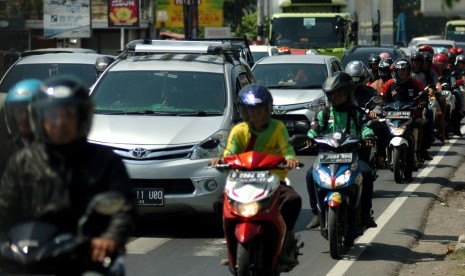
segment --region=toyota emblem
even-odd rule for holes
[[[281,106],[275,106],[273,109],[273,113],[276,114],[282,114],[286,113],[286,110]]]
[[[135,148],[130,151],[129,150],[130,155],[134,157],[135,158],[139,159],[143,158],[148,155],[149,151],[147,149],[143,148]]]

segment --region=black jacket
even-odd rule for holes
[[[57,224],[67,231],[75,232],[78,220],[85,212],[87,205],[94,195],[106,191],[118,191],[126,197],[128,204],[125,210],[110,217],[93,217],[90,223],[89,235],[115,239],[119,246],[123,246],[133,229],[134,223],[134,199],[128,175],[123,163],[112,151],[100,146],[83,141],[64,151],[58,151],[64,154],[60,160],[53,153],[57,150],[40,143],[35,143],[15,154],[9,161],[0,181],[0,231],[5,231],[14,224],[33,218],[42,218]]]

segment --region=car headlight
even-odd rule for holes
[[[315,112],[322,108],[320,107],[325,105],[325,100],[324,96],[323,96],[309,103],[308,103],[307,107],[311,110]]]
[[[222,156],[226,143],[228,135],[228,131],[224,130],[220,130],[205,140],[195,147],[190,157],[191,160],[202,159],[208,159]],[[218,146],[217,146],[213,148],[208,148],[202,147],[202,144],[208,141],[212,140],[213,139],[219,140]]]
[[[405,125],[398,127],[394,127],[390,126],[390,128],[389,128],[391,132],[394,136],[398,136],[402,135],[405,131],[406,129],[406,125]]]

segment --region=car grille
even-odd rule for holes
[[[159,149],[146,149],[141,147],[137,147],[129,150],[125,149],[119,149],[113,148],[114,152],[119,155],[123,157],[123,159],[128,160],[142,160],[146,161],[153,160],[166,160],[181,159],[188,158],[192,151],[194,147],[192,144],[187,146],[181,146]],[[140,155],[135,155],[137,149],[139,154]],[[143,153],[140,151],[143,150]]]
[[[163,188],[166,195],[171,194],[191,194],[196,190],[190,179],[131,179],[134,188]]]

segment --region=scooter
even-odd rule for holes
[[[309,139],[313,145],[319,152],[312,169],[313,178],[316,184],[315,190],[320,219],[320,231],[323,237],[329,241],[330,256],[334,259],[340,259],[349,245],[356,237],[362,234],[365,229],[360,227],[360,215],[362,184],[363,178],[357,150],[362,146],[362,142],[360,138],[340,131],[320,136],[314,139],[303,137],[299,139]],[[296,141],[295,143],[304,144]]]
[[[7,235],[0,237],[0,274],[5,275],[15,274],[66,275],[81,275],[85,273],[95,273],[92,275],[102,275],[107,274],[118,254],[115,254],[114,258],[106,258],[102,264],[93,263],[90,259],[90,237],[86,236],[84,231],[90,216],[94,213],[105,216],[109,216],[118,212],[125,206],[125,199],[121,194],[114,192],[107,192],[95,196],[88,205],[86,212],[79,220],[78,225],[77,234],[66,233],[62,231],[55,225],[47,221],[38,219],[30,220],[14,226],[10,229]],[[114,274],[124,273],[124,267],[118,267]]]
[[[285,159],[281,156],[267,154],[250,151],[225,157],[224,164],[216,165],[216,169],[229,171],[224,191],[223,214],[223,225],[228,249],[229,271],[235,275],[278,275],[282,272],[287,272],[293,269],[298,263],[299,250],[304,244],[299,242],[299,238],[293,235],[286,235],[286,225],[280,212],[281,201],[279,197],[282,184],[278,176],[270,170],[277,169],[284,169]],[[292,263],[280,261],[280,256],[285,256],[285,260],[292,260]]]

